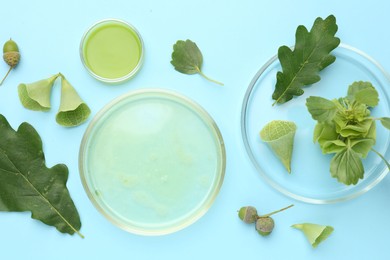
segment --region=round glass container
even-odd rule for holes
[[[163,235],[182,229],[199,219],[211,206],[219,191],[223,181],[225,169],[225,151],[223,139],[213,119],[197,104],[185,97],[173,92],[154,89],[131,92],[116,99],[107,105],[97,114],[88,127],[82,140],[79,157],[79,165],[82,182],[90,199],[98,210],[108,219],[121,228],[133,233],[145,235]]]
[[[389,171],[383,161],[373,152],[363,159],[363,163],[365,171],[364,178],[355,185],[345,185],[330,176],[330,162],[333,154],[323,155],[318,143],[313,143],[313,133],[316,122],[312,118],[305,105],[306,98],[310,96],[319,96],[329,99],[333,99],[346,96],[349,85],[356,81],[370,81],[379,93],[380,103],[371,110],[371,116],[376,117],[390,117],[390,76],[376,61],[362,51],[348,45],[342,44],[331,53],[337,57],[335,62],[320,72],[321,80],[309,87],[305,88],[302,96],[295,97],[287,103],[273,106],[272,94],[275,87],[277,72],[282,70],[276,54],[257,73],[252,80],[248,88],[243,101],[241,120],[242,135],[245,147],[250,159],[258,172],[272,187],[284,194],[298,200],[306,202],[319,204],[337,202],[356,197],[371,189],[385,177]],[[287,173],[283,166],[265,143],[259,138],[259,131],[271,120],[287,120],[295,122],[297,126],[292,157],[291,174]],[[388,161],[390,157],[390,132],[377,121],[375,150],[379,151]]]
[[[135,75],[142,66],[144,54],[144,45],[140,34],[132,25],[124,21],[116,19],[105,19],[94,24],[88,29],[82,38],[80,45],[80,52],[81,60],[86,69],[94,78],[107,83],[119,83],[129,79]]]

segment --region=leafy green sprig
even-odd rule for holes
[[[364,177],[364,170],[362,158],[366,158],[369,152],[373,151],[382,158],[390,170],[390,165],[384,157],[377,151],[373,147],[376,141],[376,121],[379,120],[385,128],[390,129],[390,118],[386,117],[376,118],[372,117],[369,109],[378,105],[379,101],[379,97],[378,93],[372,84],[368,82],[359,81],[354,83],[349,86],[347,97],[332,100],[312,96],[307,99],[306,105],[313,119],[318,122],[314,130],[313,141],[318,142],[324,154],[335,154],[331,161],[330,168],[331,175],[341,182],[347,185],[355,184]]]

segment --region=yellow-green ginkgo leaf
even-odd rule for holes
[[[40,111],[46,111],[50,109],[50,100],[51,92],[53,85],[59,74],[57,74],[49,78],[41,80],[28,84],[21,83],[18,87],[18,94],[21,102],[24,107],[31,110]]]
[[[262,140],[268,144],[275,154],[280,160],[283,164],[289,173],[291,172],[291,162],[294,140],[295,133],[297,128],[294,122],[281,120],[275,120],[270,122],[266,125],[264,127],[260,132],[260,136]]]
[[[318,246],[318,244],[325,240],[334,230],[334,228],[330,226],[321,225],[309,223],[304,223],[300,224],[295,224],[291,227],[301,230],[305,235],[308,240],[312,246],[314,248]]]
[[[61,87],[61,98],[60,107],[58,112],[56,118],[57,123],[63,126],[70,127],[77,126],[81,124],[86,121],[89,116],[91,112],[89,108],[86,103],[85,104],[76,91],[73,87],[64,76],[62,76]]]

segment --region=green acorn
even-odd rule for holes
[[[263,236],[266,236],[270,234],[274,228],[274,221],[271,217],[267,216],[268,217],[259,217],[256,222],[256,229],[259,234]]]
[[[254,223],[255,223],[255,227],[258,233],[263,236],[268,236],[273,230],[275,225],[274,221],[270,216],[285,210],[294,206],[292,203],[291,205],[264,215],[258,215],[256,208],[249,206],[243,207],[238,211],[238,215],[240,219],[244,222],[249,224]]]
[[[257,218],[258,217],[256,208],[255,208],[251,206],[246,206],[248,207],[243,207],[240,209],[238,214],[240,219],[244,222],[249,224],[255,222]]]
[[[19,49],[16,43],[16,42],[11,39],[4,44],[3,49],[3,58],[6,63],[10,66],[10,68],[7,73],[3,79],[0,83],[1,86],[3,82],[7,77],[11,70],[15,67],[16,67],[20,60],[20,56]]]

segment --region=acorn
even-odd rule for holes
[[[270,234],[274,228],[274,221],[271,217],[267,216],[268,217],[259,217],[256,222],[256,229],[259,234],[263,236],[266,236]]]
[[[257,218],[258,217],[256,208],[255,208],[251,206],[246,206],[248,207],[243,207],[239,210],[238,215],[241,220],[246,223],[250,224],[255,222]]]
[[[16,43],[16,42],[11,39],[4,44],[3,49],[3,58],[6,63],[10,66],[10,68],[7,73],[3,79],[0,83],[0,86],[13,68],[16,67],[20,60],[20,56],[19,49]]]

